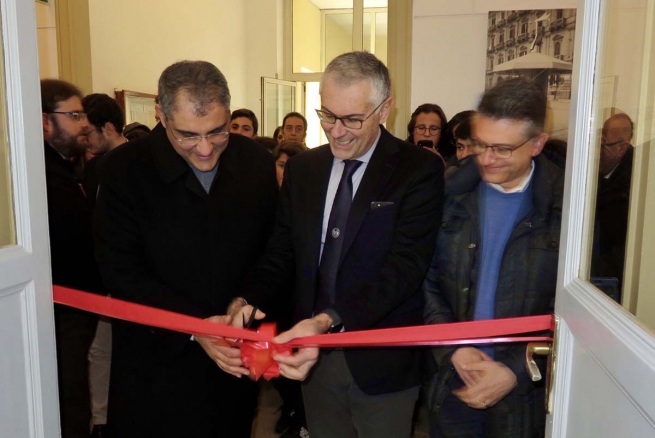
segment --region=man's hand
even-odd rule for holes
[[[233,300],[228,307],[227,311],[227,315],[232,316],[232,326],[240,328],[243,328],[243,321],[247,321],[250,317],[254,307],[246,303],[245,299],[238,297]],[[257,310],[255,317],[256,320],[260,320],[264,318],[266,314],[260,310]]]
[[[506,396],[517,384],[517,377],[509,368],[502,363],[490,360],[481,361],[468,363],[463,365],[464,371],[477,373],[480,377],[474,385],[468,385],[453,392],[459,399],[471,407],[478,409],[484,409],[493,406]]]
[[[231,346],[228,342],[221,338],[214,338],[195,336],[194,338],[200,345],[211,359],[224,371],[234,376],[239,378],[243,375],[249,375],[249,370],[242,365],[240,349],[236,347]],[[220,316],[214,316],[206,319],[206,321],[228,325],[233,321],[231,315],[222,315]]]
[[[225,340],[221,338],[211,338],[196,336],[194,339],[198,342],[211,359],[224,371],[234,376],[239,378],[243,375],[250,375],[249,370],[242,365],[240,348],[231,345]],[[240,328],[243,328],[243,320],[249,318],[254,306],[245,304],[245,300],[237,298],[232,302],[228,308],[228,315],[214,316],[206,319],[207,321],[229,325]],[[265,313],[258,310],[255,315],[255,319],[264,319]]]
[[[494,361],[485,352],[473,347],[463,347],[458,349],[457,349],[451,358],[451,362],[462,381],[469,387],[475,385],[480,379],[483,376],[476,370],[466,369],[467,365],[483,361]]]
[[[319,351],[318,347],[304,347],[299,349],[290,356],[275,355],[274,358],[278,363],[281,375],[290,379],[303,381],[306,378],[313,365],[317,362]],[[272,340],[274,342],[280,344],[288,342],[294,339],[298,338],[326,333],[332,324],[331,318],[326,313],[321,313],[312,318],[301,321],[289,330],[280,334]]]

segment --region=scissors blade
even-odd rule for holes
[[[246,329],[250,329],[253,324],[255,320],[255,316],[258,309],[258,307],[254,306],[252,311],[247,321],[244,314],[243,316],[242,314],[243,320],[243,327]]]

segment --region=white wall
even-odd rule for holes
[[[36,2],[36,10],[37,32],[39,60],[39,68],[40,78],[59,78],[58,64],[55,6],[55,0],[50,0],[47,4]]]
[[[232,96],[232,109],[247,107],[259,114],[261,106],[259,77],[263,75],[276,77],[279,52],[276,18],[281,4],[281,0],[113,0],[89,2],[93,81],[93,91],[113,95],[115,88],[156,94],[158,77],[164,68],[176,61],[186,59],[201,59],[214,63],[227,78]]]
[[[411,98],[411,109],[427,102],[440,104],[449,118],[458,112],[474,108],[480,96],[484,90],[485,82],[488,11],[494,11],[528,9],[555,9],[576,8],[577,0],[414,0],[412,77]]]
[[[245,91],[244,99],[238,107],[233,92],[233,109],[244,107],[250,109],[257,115],[260,125],[259,134],[262,134],[261,99],[261,76],[276,78],[282,74],[283,42],[282,10],[283,0],[244,0],[245,10],[245,18],[243,22],[243,30],[245,34],[244,51],[242,55],[245,60],[245,80],[242,86]],[[230,90],[234,89],[230,83]]]

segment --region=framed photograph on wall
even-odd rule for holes
[[[547,10],[525,10],[491,11],[488,16],[488,22],[485,81],[485,88],[489,89],[499,82],[516,77],[524,77],[543,89],[548,99],[549,115],[546,128],[552,138],[566,140],[568,136],[568,123],[570,108],[575,32],[576,9],[551,9]]]
[[[155,116],[155,104],[156,95],[128,90],[121,90],[115,89],[115,97],[119,104],[123,108],[127,125],[133,122],[138,122],[149,127],[151,130],[157,123]]]

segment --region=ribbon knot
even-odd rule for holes
[[[263,377],[267,380],[280,376],[279,366],[272,357],[277,354],[286,355],[292,355],[292,349],[290,346],[277,344],[269,341],[249,341],[245,340],[241,346],[241,358],[244,365],[250,370],[250,378],[256,381]],[[257,332],[271,339],[276,336],[276,325],[273,323],[263,323]]]

